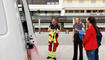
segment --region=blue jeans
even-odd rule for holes
[[[96,50],[87,50],[86,52],[88,59],[89,60],[95,60],[95,56]]]

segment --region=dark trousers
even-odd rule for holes
[[[78,45],[79,47],[80,56],[79,54],[79,60],[83,60],[83,51],[82,40],[81,41],[78,33],[74,35],[74,53],[73,60],[77,60],[78,58]]]
[[[99,55],[98,52],[99,54],[99,49],[97,48],[95,52],[95,60],[99,60]]]

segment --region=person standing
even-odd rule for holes
[[[79,45],[80,57],[79,55],[79,60],[83,60],[83,49],[82,42],[82,38],[80,38],[79,33],[80,30],[84,31],[83,25],[82,24],[80,20],[80,18],[76,17],[74,22],[76,23],[73,25],[73,32],[72,39],[74,43],[74,53],[73,60],[77,60],[78,52],[78,47]]]
[[[99,28],[97,26],[97,33],[98,33],[96,37],[98,45],[98,47],[95,52],[95,59],[98,60],[99,60],[99,48],[101,45],[102,38],[103,36]]]
[[[48,51],[49,55],[47,58],[48,59],[52,59],[56,60],[56,50],[59,44],[58,42],[58,38],[60,30],[60,26],[58,24],[58,18],[57,17],[53,18],[52,23],[49,27],[48,30],[50,32],[49,35],[48,48],[49,53]]]
[[[96,60],[95,53],[96,55],[96,51],[98,47],[98,46],[96,38],[97,34],[97,30],[96,21],[94,17],[88,17],[86,20],[86,22],[89,27],[86,31],[86,33],[83,41],[83,45],[86,51],[86,52],[88,59],[89,60]]]

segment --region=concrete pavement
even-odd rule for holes
[[[73,44],[71,39],[72,35],[72,32],[68,33],[70,34],[66,34],[63,32],[61,32],[59,36],[59,42],[60,44],[57,50],[57,60],[72,60],[73,54]],[[48,43],[48,33],[46,32],[42,32],[41,34],[35,33],[37,38],[38,49],[40,56],[40,60],[48,60],[46,58],[48,55],[48,45],[47,47]],[[100,48],[100,53],[99,51],[100,55],[99,53],[100,57],[100,60],[105,60],[105,56],[104,58],[105,54],[105,39],[104,35],[105,37],[105,32],[103,32],[103,37],[102,46]],[[87,60],[87,58],[85,50],[84,50],[83,54],[84,52],[84,60]]]

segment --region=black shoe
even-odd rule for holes
[[[49,57],[48,55],[47,59],[51,59],[53,57]]]
[[[56,60],[55,56],[54,58],[51,59]]]

